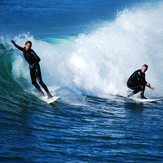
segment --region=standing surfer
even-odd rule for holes
[[[40,61],[40,59],[34,51],[35,50],[31,49],[32,45],[32,42],[31,41],[27,41],[25,44],[24,48],[19,46],[12,40],[13,45],[21,51],[22,51],[25,59],[28,63],[29,64],[30,74],[31,79],[32,83],[40,93],[41,95],[45,95],[44,94],[39,85],[39,84],[40,84],[46,92],[48,96],[49,99],[53,97],[52,96],[49,91],[47,87],[43,81],[42,80],[41,72],[39,63]],[[37,79],[39,83],[38,85],[37,81]]]
[[[147,99],[144,95],[145,90],[145,86],[146,86],[153,90],[155,88],[151,86],[149,82],[148,84],[145,78],[145,73],[147,70],[148,69],[148,65],[144,64],[141,69],[138,70],[133,73],[129,78],[127,82],[128,89],[129,88],[133,90],[133,92],[132,93],[128,95],[128,97],[132,97],[133,95],[139,93],[137,92],[141,92],[141,98],[143,99]]]

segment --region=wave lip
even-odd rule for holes
[[[15,37],[16,42],[22,47],[27,39],[33,41],[33,48],[42,60],[40,61],[44,81],[49,86],[55,86],[66,87],[70,89],[76,89],[86,94],[98,96],[106,96],[109,94],[127,95],[128,89],[126,86],[126,82],[128,78],[133,72],[141,67],[145,63],[149,65],[149,69],[146,74],[147,81],[157,89],[153,92],[147,89],[147,96],[153,94],[156,96],[161,96],[163,89],[161,82],[163,80],[162,73],[163,75],[162,54],[163,49],[162,42],[163,31],[161,28],[163,24],[161,17],[163,13],[163,3],[159,3],[159,5],[138,7],[130,9],[126,9],[118,14],[116,19],[114,21],[101,24],[89,34],[84,34],[74,37],[69,37],[62,39],[52,39],[36,40],[34,37],[27,34]],[[25,79],[24,83],[30,83],[29,73],[27,70],[27,65],[19,52],[15,51],[13,53],[14,58],[9,59],[11,68],[10,66],[9,72],[12,80]],[[161,19],[157,21],[156,17]],[[10,71],[12,66],[12,72]],[[1,65],[5,66],[4,63]]]

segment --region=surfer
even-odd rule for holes
[[[19,46],[15,43],[16,42],[12,40],[13,45],[21,51],[22,51],[25,59],[28,63],[29,64],[30,74],[31,79],[32,83],[40,93],[40,94],[44,96],[44,92],[40,89],[39,83],[41,85],[47,94],[48,95],[48,99],[52,98],[52,96],[49,91],[47,87],[43,81],[42,80],[41,72],[39,63],[41,59],[40,59],[34,51],[35,50],[31,49],[32,45],[32,42],[31,41],[27,41],[25,44],[24,48]],[[38,83],[37,82],[38,79],[39,84]]]
[[[147,82],[145,78],[145,72],[147,71],[148,67],[148,65],[144,64],[141,69],[138,70],[133,73],[129,78],[127,82],[128,89],[129,88],[133,90],[133,92],[132,93],[128,95],[128,97],[132,97],[133,95],[139,93],[137,92],[141,92],[141,98],[144,99],[148,99],[144,96],[145,88],[146,86],[153,90],[155,88],[151,86],[150,83]]]

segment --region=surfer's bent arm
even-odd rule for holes
[[[148,86],[148,84],[145,78],[145,74],[141,74],[139,70],[138,69],[135,73],[135,75],[138,82],[139,80],[140,84]]]
[[[150,88],[151,88],[151,87],[150,83],[147,82],[145,78],[145,74],[144,73],[143,79],[142,79],[145,85],[146,86]]]
[[[135,71],[132,75],[132,79],[133,77],[135,81],[140,81],[140,77],[138,73],[138,71]]]
[[[31,53],[34,57],[35,59],[35,63],[31,64],[30,66],[29,64],[29,69],[33,69],[34,67],[38,65],[38,64],[41,60],[33,50],[31,48]]]
[[[21,51],[25,50],[24,49],[24,48],[19,46],[15,43],[16,42],[12,40],[11,43],[12,41],[13,45]]]
[[[144,85],[149,86],[151,85],[146,81],[145,76],[143,80]]]
[[[35,50],[30,49],[32,50],[31,55],[32,53],[35,58],[37,64],[38,63],[42,60],[38,57],[38,55],[33,51]]]

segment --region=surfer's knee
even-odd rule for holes
[[[38,79],[39,84],[41,85],[43,82],[41,79]]]
[[[45,84],[42,80],[38,80],[39,84],[42,86],[46,85]]]
[[[32,83],[35,87],[37,84],[37,82],[36,81],[32,81]]]

